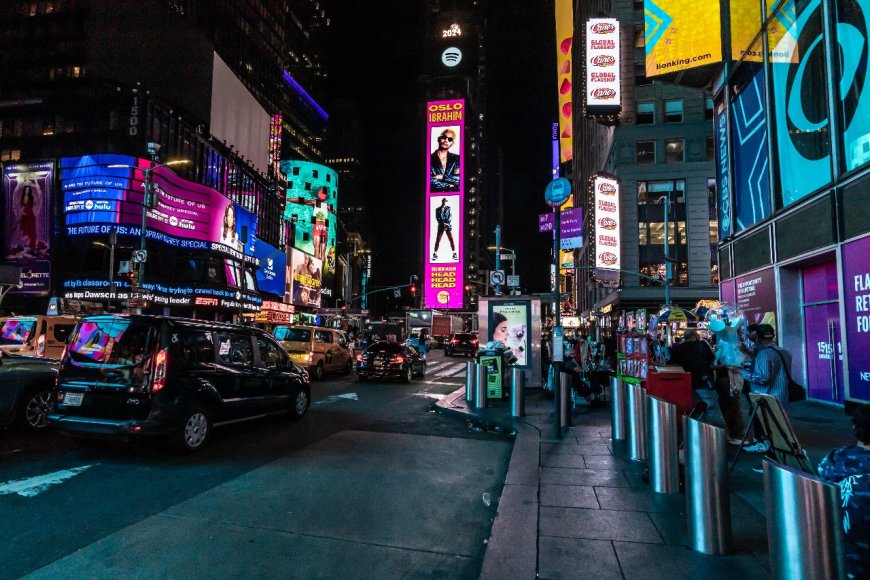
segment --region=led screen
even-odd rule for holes
[[[424,222],[426,246],[424,288],[425,307],[450,308],[463,308],[463,231],[464,165],[463,136],[465,121],[465,100],[427,102],[427,187]]]
[[[489,302],[489,319],[488,328],[490,333],[489,340],[501,342],[507,346],[517,358],[516,367],[529,367],[531,363],[529,334],[530,322],[530,302]]]
[[[558,92],[560,162],[567,162],[573,158],[572,132],[573,109],[572,90],[572,47],[574,34],[573,17],[573,0],[555,0],[556,53]]]
[[[294,249],[291,253],[291,258],[287,273],[287,279],[292,281],[291,302],[296,305],[302,306],[319,307],[320,305],[322,282],[322,261],[311,255]]]
[[[254,255],[260,260],[260,267],[256,272],[256,280],[260,291],[267,292],[281,296],[283,296],[285,288],[286,272],[286,254],[278,249],[258,239],[255,244]]]
[[[586,25],[586,106],[588,115],[615,113],[621,105],[620,84],[620,31],[618,19],[590,19]]]
[[[646,76],[651,77],[671,73],[720,62],[722,57],[721,34],[721,22],[718,2],[713,3],[694,0],[644,0],[646,64]]]
[[[23,271],[31,273],[22,276],[23,287],[11,291],[23,294],[47,294],[50,290],[50,242],[51,212],[54,178],[54,162],[40,162],[25,164],[8,164],[3,167],[3,184],[5,211],[5,231],[3,253],[5,260],[21,265]]]
[[[619,185],[617,180],[597,174],[593,179],[595,210],[595,265],[596,269],[617,270],[621,269],[619,195]]]
[[[753,75],[732,86],[731,121],[731,131],[734,144],[732,162],[734,179],[732,183],[734,205],[735,231],[740,231],[768,217],[771,214],[768,147],[767,138],[768,133],[765,112],[764,72],[759,66],[757,72]]]
[[[288,178],[284,219],[292,222],[295,232],[293,243],[295,248],[312,255],[323,262],[327,268],[326,273],[333,274],[335,270],[336,218],[338,191],[338,174],[330,168],[322,165],[305,161],[281,161],[281,170]]]

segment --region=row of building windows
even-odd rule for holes
[[[685,154],[685,139],[680,138],[664,139],[664,163],[678,163],[686,161]],[[656,144],[656,140],[642,140],[636,142],[635,149],[635,160],[638,165],[651,164],[657,163]],[[705,160],[710,161],[714,160],[715,152],[715,142],[713,136],[705,136]]]
[[[663,103],[662,119],[664,123],[679,123],[684,122],[683,99],[665,99]],[[639,125],[652,125],[656,123],[656,101],[640,101],[637,103],[635,124]],[[711,121],[714,119],[714,111],[713,98],[710,96],[705,96],[705,109],[704,120]]]

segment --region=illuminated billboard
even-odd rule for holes
[[[572,88],[572,46],[574,33],[573,20],[573,0],[555,0],[556,55],[558,91],[559,123],[560,161],[567,162],[573,158],[572,132],[573,113]]]
[[[617,179],[599,174],[593,177],[595,212],[595,268],[603,270],[621,270],[619,197],[619,185]]]
[[[50,258],[51,202],[54,180],[54,163],[50,162],[5,165],[3,169],[3,183],[5,214],[5,232],[3,248],[3,258],[22,267],[22,288],[12,289],[13,293],[47,295],[50,290]]]
[[[285,290],[286,270],[286,256],[284,252],[258,239],[255,245],[254,255],[260,260],[260,267],[256,272],[257,286],[261,292],[267,292],[281,296],[283,295]]]
[[[463,234],[464,168],[463,136],[465,124],[465,100],[427,102],[427,172],[426,201],[424,205],[424,217],[426,248],[424,280],[424,299],[426,308],[463,308]]]
[[[722,61],[721,21],[718,1],[712,4],[695,0],[644,0],[645,25],[646,77],[652,77],[717,63]]]
[[[294,223],[295,236],[292,246],[312,255],[323,262],[326,267],[325,274],[335,274],[335,251],[336,239],[338,184],[338,174],[332,169],[323,165],[306,161],[284,161],[280,162],[281,170],[287,177],[286,205],[283,218]]]
[[[619,23],[616,19],[600,18],[587,20],[586,27],[585,63],[586,67],[586,112],[588,116],[614,114],[618,113],[621,104],[620,83],[620,32]]]
[[[186,250],[209,250],[227,255],[237,260],[256,263],[253,248],[257,227],[257,216],[209,187],[182,179],[165,166],[152,170],[151,180],[156,193],[154,204],[147,212],[146,233],[149,239]],[[107,234],[114,229],[119,236],[141,236],[144,183],[144,171],[153,165],[149,160],[122,155],[100,154],[88,156],[61,159],[61,187],[64,198],[63,213],[67,236]]]
[[[293,249],[291,253],[286,278],[290,282],[290,302],[295,305],[312,307],[316,308],[320,306],[322,284],[322,261],[309,254]]]

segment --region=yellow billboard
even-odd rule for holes
[[[762,42],[760,38],[751,46],[762,26],[761,6],[757,0],[730,0],[731,59],[737,61],[743,58],[748,62],[763,62]],[[790,30],[795,20],[795,8],[793,3],[785,3],[768,26],[769,55],[771,62],[790,62],[794,57],[794,46],[795,42]],[[780,0],[765,0],[768,15]]]
[[[555,0],[556,55],[558,90],[559,122],[560,161],[563,163],[573,158],[572,131],[573,112],[572,87],[572,48],[574,32],[573,21],[573,0]]]
[[[721,25],[719,2],[691,0],[644,0],[645,24],[646,76],[651,77],[671,73],[720,62],[722,58]]]

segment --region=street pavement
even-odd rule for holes
[[[571,425],[557,438],[553,419],[554,401],[542,388],[526,388],[525,417],[513,419],[508,401],[490,401],[488,407],[479,410],[466,403],[464,386],[436,403],[438,411],[470,422],[482,429],[495,428],[517,434],[515,443],[481,573],[482,579],[643,578],[769,578],[763,475],[752,470],[761,463],[761,456],[741,453],[730,479],[730,496],[733,552],[726,556],[706,556],[690,549],[686,526],[685,494],[658,495],[642,479],[643,464],[629,459],[623,442],[614,446],[611,436],[610,404],[594,408],[584,404],[571,409]],[[812,402],[792,404],[792,425],[814,466],[830,448],[853,442],[850,422],[841,408]],[[729,446],[729,463],[738,448]]]

